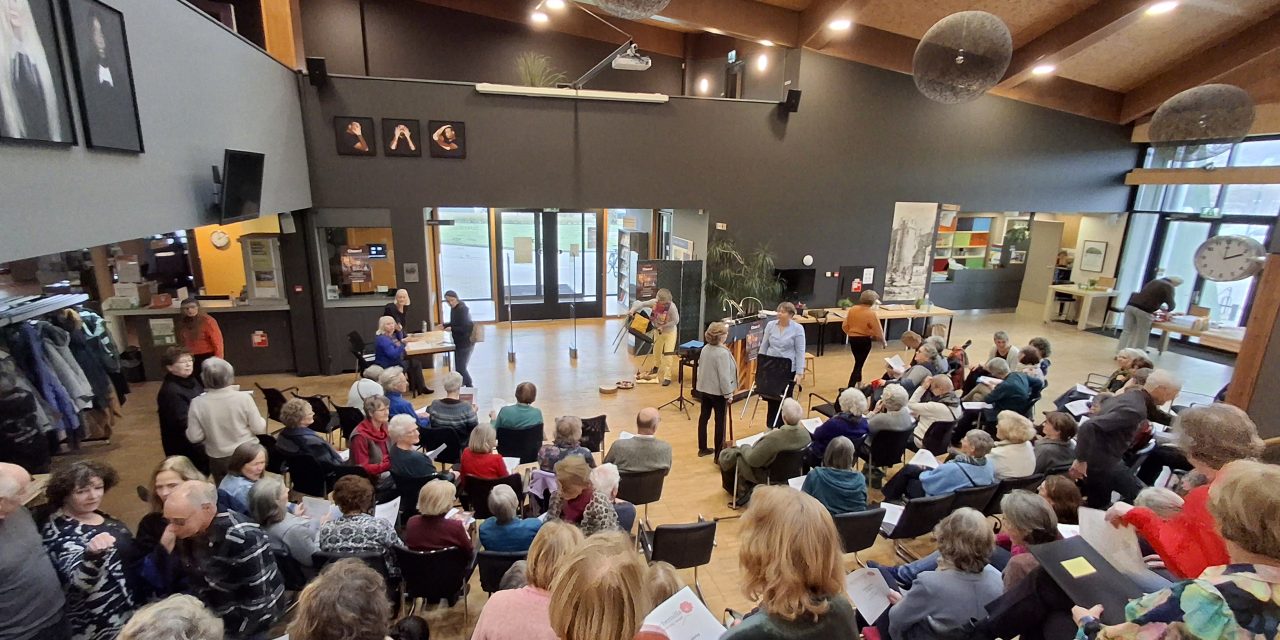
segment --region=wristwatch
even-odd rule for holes
[[[1086,615],[1079,620],[1080,628],[1083,632],[1084,636],[1087,640],[1094,640],[1101,630],[1103,626],[1099,620],[1095,617]]]

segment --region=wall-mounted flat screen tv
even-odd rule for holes
[[[219,204],[220,217],[223,224],[257,218],[261,212],[260,208],[265,160],[264,154],[260,153],[227,149],[224,155],[221,196]]]

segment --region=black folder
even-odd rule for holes
[[[1120,572],[1112,565],[1082,537],[1077,536],[1045,544],[1032,545],[1029,550],[1047,573],[1077,605],[1088,608],[1101,603],[1104,609],[1099,621],[1109,625],[1125,623],[1125,607],[1130,600],[1143,596],[1144,592],[1132,578]],[[1077,578],[1062,564],[1081,557],[1093,567],[1094,572]]]

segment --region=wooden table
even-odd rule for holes
[[[1043,318],[1044,322],[1048,323],[1052,321],[1056,295],[1061,293],[1079,298],[1080,302],[1077,325],[1077,330],[1084,331],[1087,327],[1091,307],[1095,299],[1101,298],[1105,300],[1118,295],[1118,291],[1114,289],[1081,289],[1078,285],[1070,284],[1051,285],[1048,289]]]
[[[41,505],[45,503],[45,489],[51,476],[48,474],[36,474],[32,476],[32,481],[27,490],[27,494],[24,497],[24,505],[31,507]]]
[[[1167,350],[1171,333],[1177,333],[1186,337],[1194,337],[1199,338],[1199,344],[1238,354],[1240,350],[1245,334],[1245,328],[1238,327],[1197,330],[1184,325],[1166,322],[1155,322],[1151,328],[1161,331],[1161,335],[1158,349],[1161,354]]]
[[[913,320],[922,318],[927,319],[934,317],[946,317],[948,321],[946,341],[950,344],[951,331],[956,312],[936,305],[917,309],[912,305],[883,305],[876,307],[876,313],[888,341],[887,330],[889,321],[899,319]],[[795,321],[800,324],[810,324],[817,323],[823,326],[834,318],[842,323],[846,316],[846,310],[838,308],[827,308],[827,318],[821,321],[806,315],[797,315]]]
[[[443,331],[433,331],[425,333],[411,334],[405,337],[405,358],[433,358],[437,354],[454,352],[457,348],[452,341],[451,332]]]

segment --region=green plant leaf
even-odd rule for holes
[[[563,82],[566,76],[563,72],[557,71],[551,66],[551,61],[548,56],[532,52],[525,52],[516,57],[516,68],[519,81],[523,86],[538,87],[554,87],[558,83]]]

